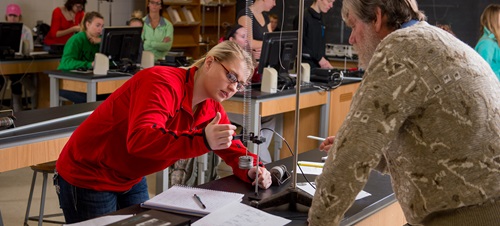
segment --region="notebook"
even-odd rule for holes
[[[204,216],[226,205],[236,202],[241,202],[244,194],[213,190],[206,189],[176,185],[141,204],[142,207],[161,210],[178,213],[196,216]],[[195,196],[195,193],[199,198],[198,200]]]

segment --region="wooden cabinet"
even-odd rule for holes
[[[202,54],[206,53],[210,48],[217,44],[220,38],[225,35],[226,29],[227,26],[232,25],[236,23],[236,0],[211,0],[213,1],[206,0],[204,1],[202,0],[201,5],[201,28],[200,32],[202,39],[200,46]]]
[[[329,117],[328,136],[336,135],[338,131],[342,125],[346,117],[349,112],[351,103],[354,96],[361,83],[357,82],[352,84],[342,85],[335,89],[330,92],[330,102]]]
[[[201,19],[200,10],[200,0],[163,0],[163,16],[173,24],[174,28],[174,39],[172,49],[171,51],[183,51],[185,56],[190,57],[196,60],[200,57],[199,39]],[[147,0],[145,4],[149,4]]]

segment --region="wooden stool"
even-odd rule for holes
[[[30,168],[34,171],[31,186],[28,202],[24,223],[25,226],[29,225],[28,224],[28,220],[37,221],[39,226],[41,226],[43,221],[44,222],[60,224],[64,224],[65,222],[50,220],[44,220],[45,217],[51,217],[62,216],[62,213],[54,214],[44,215],[44,209],[46,194],[47,185],[48,177],[48,173],[52,174],[55,172],[55,168],[56,162],[55,161],[31,166]],[[36,181],[37,173],[42,173],[43,177],[43,181],[41,198],[39,215],[30,217],[30,210],[33,193]]]

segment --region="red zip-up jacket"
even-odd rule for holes
[[[197,68],[186,69],[159,66],[140,71],[112,94],[76,129],[63,149],[56,164],[57,171],[66,181],[75,186],[100,191],[110,191],[121,192],[129,190],[132,186],[139,182],[143,176],[163,170],[180,159],[193,158],[211,151],[204,135],[204,128],[215,116],[217,112],[221,113],[220,125],[230,123],[221,104],[211,99],[206,100],[198,105],[198,110],[193,116],[192,109],[193,86],[194,75]],[[229,165],[233,168],[234,174],[246,182],[250,182],[247,174],[248,170],[242,170],[238,168],[238,157],[246,154],[246,149],[239,140],[234,140],[231,146],[227,149],[213,151],[218,155]],[[256,164],[256,156],[250,153],[254,158]]]

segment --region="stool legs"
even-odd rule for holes
[[[38,226],[42,226],[43,221],[44,222],[59,224],[64,224],[64,222],[52,220],[44,219],[45,218],[55,217],[58,216],[62,216],[62,214],[54,214],[44,215],[44,211],[46,195],[47,191],[48,172],[34,170],[33,178],[29,196],[27,208],[24,222],[24,226],[28,226],[28,221],[30,220],[34,221],[38,221]],[[33,196],[34,188],[36,183],[36,179],[37,173],[42,173],[43,177],[42,192],[41,196],[40,205],[39,216],[29,217],[31,204]]]
[[[35,171],[33,171],[32,183],[31,184],[30,193],[29,195],[27,207],[24,221],[24,225],[27,226],[28,224],[28,220],[30,212],[30,210],[33,194],[34,189],[36,180],[37,172]]]
[[[44,209],[46,194],[48,174],[48,173],[43,172],[43,182],[42,193],[40,205],[40,210],[39,215],[38,226],[42,226],[44,214]]]

